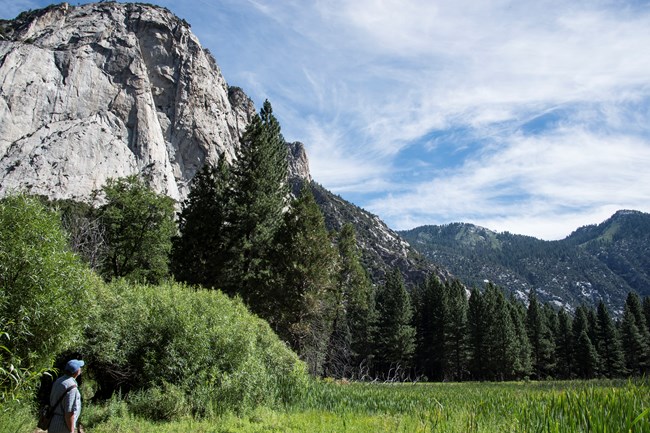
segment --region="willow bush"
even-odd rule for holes
[[[298,358],[271,330],[268,324],[250,313],[239,299],[232,299],[218,291],[191,288],[185,285],[170,282],[155,286],[139,284],[118,280],[104,287],[97,295],[98,308],[89,322],[85,352],[91,372],[99,387],[99,393],[107,396],[118,390],[125,394],[133,410],[150,418],[158,418],[156,406],[177,404],[166,400],[165,396],[171,389],[187,407],[174,407],[174,413],[207,416],[226,411],[238,411],[260,405],[272,407],[289,404],[302,395],[308,380],[305,366]]]

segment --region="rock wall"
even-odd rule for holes
[[[165,9],[139,4],[102,3],[74,7],[63,4],[24,14],[16,19],[2,23],[3,38],[0,42],[0,196],[19,188],[56,198],[83,199],[106,182],[107,178],[139,173],[147,174],[155,190],[179,200],[186,196],[189,182],[197,170],[206,162],[216,163],[219,153],[232,160],[241,135],[255,113],[252,101],[239,89],[230,89],[210,53],[203,49],[187,24]]]

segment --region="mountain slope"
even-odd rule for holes
[[[228,86],[214,59],[191,32],[189,24],[164,8],[143,4],[105,2],[74,7],[65,3],[21,14],[14,20],[0,21],[0,197],[18,189],[53,198],[84,201],[109,178],[137,174],[146,175],[152,188],[179,201],[187,197],[189,181],[204,163],[215,164],[222,153],[229,162],[233,160],[241,136],[256,111],[252,101],[241,89]],[[446,275],[421,257],[376,217],[317,186],[316,193],[330,229],[339,229],[346,221],[355,224],[365,263],[377,283],[389,267],[397,266],[405,273],[409,283],[417,282],[430,272]],[[304,145],[288,142],[290,178],[295,185],[311,179]]]
[[[540,299],[560,306],[564,305],[573,308],[582,303],[594,304],[602,299],[616,311],[620,311],[627,293],[633,289],[643,296],[650,296],[650,214],[633,211],[619,211],[606,221],[598,225],[582,227],[565,239],[558,241],[545,241],[525,236],[494,232],[487,229],[469,224],[456,223],[442,226],[425,226],[398,233],[416,249],[432,261],[445,267],[469,286],[482,286],[485,281],[490,281],[509,290],[524,300],[531,288],[535,288]]]

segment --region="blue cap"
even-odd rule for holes
[[[65,367],[65,371],[73,374],[82,367],[85,365],[84,361],[82,360],[73,359],[73,360],[68,361]]]

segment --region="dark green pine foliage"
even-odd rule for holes
[[[468,302],[465,288],[459,280],[452,280],[445,283],[447,311],[447,320],[445,324],[445,342],[444,351],[446,355],[445,378],[446,380],[460,381],[466,378],[467,374],[468,353],[467,336],[467,326]]]
[[[563,308],[558,311],[558,330],[555,343],[556,373],[557,378],[562,379],[570,379],[572,376],[574,355],[573,350],[574,345],[573,342],[572,321],[570,317]]]
[[[468,304],[468,326],[469,360],[469,368],[471,376],[475,380],[481,380],[486,379],[487,375],[486,365],[488,350],[489,349],[486,338],[486,332],[488,328],[488,321],[485,304],[482,293],[477,288],[473,288],[470,293]]]
[[[487,378],[491,380],[506,380],[514,378],[515,374],[518,355],[516,334],[513,324],[507,301],[501,289],[490,283],[488,283],[483,297],[487,319],[487,327],[485,336],[486,340],[487,352]]]
[[[372,356],[372,345],[373,325],[376,320],[374,289],[366,271],[361,264],[361,255],[356,240],[355,230],[352,224],[348,223],[343,225],[337,237],[337,243],[339,258],[339,271],[336,279],[337,289],[336,311],[332,336],[329,347],[325,375],[333,377],[349,377],[360,379],[367,375]]]
[[[546,316],[542,308],[537,299],[536,293],[533,288],[529,294],[529,302],[526,321],[528,335],[531,347],[531,359],[534,378],[541,379],[546,377],[551,373],[552,365],[553,347],[552,334],[547,323]]]
[[[228,248],[225,235],[226,223],[226,215],[228,195],[229,167],[222,154],[216,167],[206,164],[192,179],[191,188],[187,198],[183,203],[178,221],[179,233],[173,240],[172,258],[171,262],[173,275],[177,280],[200,285],[209,288],[220,288],[225,270]]]
[[[284,225],[278,233],[275,252],[276,262],[276,277],[272,279],[273,283],[256,303],[260,315],[268,320],[274,330],[287,341],[306,363],[311,373],[315,375],[321,375],[332,330],[333,321],[336,314],[336,300],[341,298],[336,292],[337,255],[325,225],[323,216],[315,201],[309,185],[305,184],[298,199],[294,202],[284,218]],[[339,319],[339,325],[345,323],[342,315]]]
[[[638,297],[635,293],[631,292],[628,296],[625,303],[623,317],[621,324],[621,339],[623,347],[626,367],[629,374],[637,375],[642,375],[647,372],[648,368],[647,354],[649,349],[646,336],[645,321],[645,317],[639,313],[639,306]],[[640,316],[643,320],[639,325],[638,320]]]
[[[516,348],[517,356],[513,367],[515,377],[520,378],[525,378],[529,377],[532,371],[531,354],[531,349],[526,326],[526,320],[527,310],[524,304],[513,298],[509,298],[509,309],[514,330],[516,337]]]
[[[283,220],[283,211],[287,204],[288,191],[287,172],[287,148],[277,120],[273,115],[271,105],[267,99],[264,103],[259,115],[254,117],[242,137],[235,161],[232,166],[229,193],[231,199],[227,218],[229,253],[227,278],[224,282],[224,290],[229,293],[239,293],[255,313],[262,309],[262,305],[269,297],[267,291],[276,283],[272,281],[271,262],[275,238]]]
[[[410,297],[399,269],[395,268],[386,275],[386,281],[378,287],[376,299],[377,315],[376,335],[374,339],[374,352],[375,356],[374,371],[376,376],[385,379],[401,379],[409,370],[415,348],[415,330],[411,323],[413,314]]]
[[[574,345],[574,360],[573,365],[575,374],[579,377],[585,379],[594,377],[598,369],[599,362],[598,355],[593,343],[589,337],[589,326],[588,313],[585,307],[581,306],[576,309],[572,326]]]
[[[417,373],[423,375],[429,380],[438,381],[443,379],[446,360],[445,329],[449,326],[446,322],[448,318],[447,291],[444,283],[435,275],[431,275],[419,286],[414,291],[413,297],[414,311],[414,321],[416,332],[416,352],[415,365]]]
[[[650,296],[644,298],[643,303],[643,309],[647,327],[648,329],[648,333],[650,333]]]
[[[596,331],[597,335],[595,343],[596,347],[601,363],[601,371],[603,375],[609,378],[617,377],[622,375],[624,371],[624,362],[623,353],[616,328],[606,307],[602,300],[598,303],[597,314],[597,322]]]
[[[104,228],[108,251],[101,269],[102,276],[108,280],[122,277],[135,281],[157,284],[169,275],[169,257],[172,245],[172,238],[177,230],[174,220],[174,201],[165,195],[156,193],[148,187],[142,177],[130,176],[125,178],[109,179],[103,190],[106,202],[99,210],[99,218]]]

